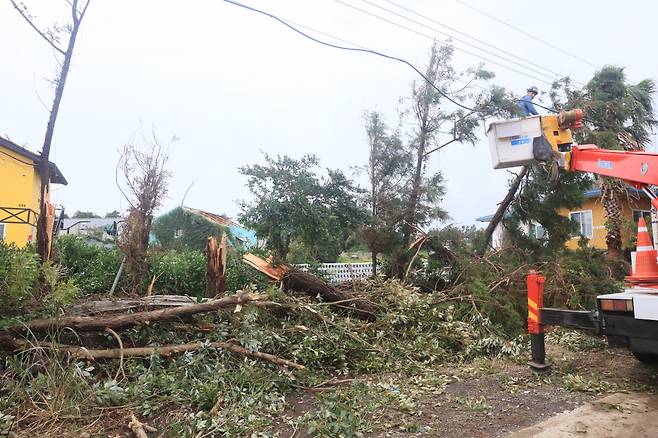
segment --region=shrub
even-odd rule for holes
[[[109,249],[102,246],[90,245],[80,238],[75,236],[61,236],[55,242],[55,254],[64,268],[66,277],[74,280],[83,294],[89,294],[109,291],[111,287],[122,260],[123,256],[116,248]]]
[[[71,279],[79,288],[83,294],[106,292],[110,290],[123,256],[119,250],[88,244],[83,239],[73,236],[62,236],[56,242],[56,250],[59,261],[63,268],[62,273],[64,279]],[[155,291],[161,294],[188,294],[194,296],[203,296],[205,288],[206,257],[203,251],[192,249],[179,249],[181,250],[153,251],[148,256],[149,281],[156,276]],[[229,247],[227,279],[227,291],[243,289],[251,285],[264,288],[268,281],[259,273],[241,261],[243,252]],[[120,289],[128,287],[128,277],[123,276],[119,284]],[[137,288],[145,292],[149,284],[143,284]]]
[[[204,296],[205,282],[206,256],[201,252],[196,250],[172,250],[164,252],[158,252],[154,253],[149,256],[149,270],[151,277],[155,276],[157,279],[155,285],[156,293],[165,294],[188,294],[199,297]]]
[[[17,310],[32,298],[33,290],[39,275],[39,257],[34,251],[32,247],[23,248],[19,248],[13,244],[6,244],[0,240],[0,300],[2,304],[3,313],[13,313],[12,310]]]

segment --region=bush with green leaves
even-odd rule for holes
[[[122,260],[123,256],[118,249],[114,248],[109,249],[103,246],[89,244],[82,238],[75,236],[62,236],[55,239],[54,252],[59,262],[65,269],[67,278],[74,280],[83,294],[101,293],[109,292]]]
[[[56,240],[56,253],[63,270],[64,278],[73,280],[83,294],[109,292],[123,257],[119,250],[90,244],[83,239],[73,236],[62,236]],[[188,294],[192,296],[203,296],[205,288],[206,257],[204,252],[194,249],[183,249],[173,250],[152,250],[148,257],[149,279],[156,279],[154,286],[157,293],[164,294]],[[254,288],[267,286],[267,280],[255,270],[242,262],[243,251],[229,247],[226,286],[229,291],[244,289],[250,286]],[[119,290],[127,286],[127,277],[123,276],[119,283]],[[146,291],[148,284],[142,284],[141,290]]]
[[[13,244],[7,244],[0,240],[0,300],[2,304],[3,313],[12,313],[20,308],[32,298],[39,273],[40,263],[39,257],[32,247],[20,248]]]
[[[197,250],[170,250],[162,252],[152,252],[149,256],[148,262],[151,275],[156,277],[155,288],[158,294],[187,294],[195,296],[205,296],[205,282],[206,258],[204,254]]]

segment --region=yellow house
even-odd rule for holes
[[[580,225],[580,234],[590,239],[589,245],[601,249],[607,249],[606,243],[605,212],[601,200],[602,189],[593,189],[584,193],[586,200],[579,208],[570,210],[563,208],[558,210],[559,215],[568,216]],[[622,216],[625,221],[622,232],[625,247],[636,232],[636,225],[641,215],[645,215],[645,220],[650,224],[650,200],[642,193],[630,187],[627,190],[627,196],[622,196]],[[573,249],[577,248],[580,235],[572,237],[566,244],[567,247]]]
[[[585,200],[581,206],[570,210],[565,208],[558,209],[558,214],[572,219],[579,224],[579,232],[568,240],[565,246],[571,249],[577,249],[581,235],[589,239],[589,245],[601,249],[607,249],[606,240],[607,232],[605,226],[606,219],[604,209],[601,201],[602,189],[595,188],[584,192]],[[646,222],[650,225],[650,201],[643,193],[629,186],[627,190],[627,196],[622,196],[622,216],[624,220],[622,226],[623,245],[628,248],[631,238],[635,237],[637,230],[637,223],[640,216],[644,215]],[[493,248],[502,248],[510,238],[503,224],[499,223],[494,230],[491,243]],[[522,225],[523,231],[540,239],[547,237],[542,226],[536,223]],[[478,217],[475,221],[487,223],[492,220],[493,215]]]
[[[23,246],[34,239],[36,235],[36,225],[40,208],[40,186],[41,182],[37,167],[40,162],[40,156],[6,139],[0,137],[0,238],[7,242]],[[55,164],[50,162],[50,183],[66,185],[67,181]],[[50,184],[48,184],[46,194],[47,201],[49,196],[50,188]]]

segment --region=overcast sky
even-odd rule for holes
[[[70,212],[90,209],[100,214],[127,207],[113,181],[119,148],[142,126],[148,133],[152,127],[164,141],[175,135],[180,139],[171,146],[169,166],[173,173],[169,194],[161,212],[179,205],[188,186],[194,182],[184,204],[233,217],[240,211],[236,201],[250,196],[238,168],[261,160],[261,151],[298,157],[309,152],[319,156],[322,166],[346,170],[364,163],[368,157],[362,115],[367,110],[380,110],[390,124],[395,125],[401,97],[409,97],[411,82],[419,78],[405,65],[369,55],[339,51],[308,41],[273,20],[218,0],[93,0],[79,35],[50,154],[70,183],[67,187],[56,186],[53,198]],[[655,28],[658,4],[652,1],[576,1],[463,0],[595,65],[613,64],[625,66],[630,81],[658,77],[658,33]],[[7,0],[0,0],[0,134],[37,152],[41,147],[48,114],[40,100],[50,106],[53,91],[46,80],[54,76],[56,64],[52,49],[29,28]],[[404,58],[419,66],[424,65],[432,40],[361,13],[334,0],[243,0],[247,4],[354,43]],[[516,31],[453,0],[395,0],[410,9],[551,70],[583,82],[590,78],[595,68]],[[471,224],[477,216],[491,213],[506,192],[507,171],[492,169],[484,130],[476,146],[455,144],[432,157],[430,168],[442,170],[448,183],[444,206],[457,224]],[[24,0],[41,25],[65,22],[69,14],[66,0]],[[485,65],[497,74],[494,82],[522,94],[530,84],[548,91],[547,84],[485,61]],[[342,1],[441,40],[446,36],[385,12],[361,0]],[[457,49],[454,55],[457,69],[477,65],[482,60]],[[397,8],[384,0],[369,0],[446,32],[455,33]],[[454,46],[512,65],[456,41]],[[526,74],[549,80],[525,69]],[[331,37],[313,34],[332,42]]]

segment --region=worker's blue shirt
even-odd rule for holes
[[[525,116],[536,115],[538,115],[538,113],[534,105],[533,105],[531,96],[527,95],[524,95],[517,104],[522,110],[523,111]]]

